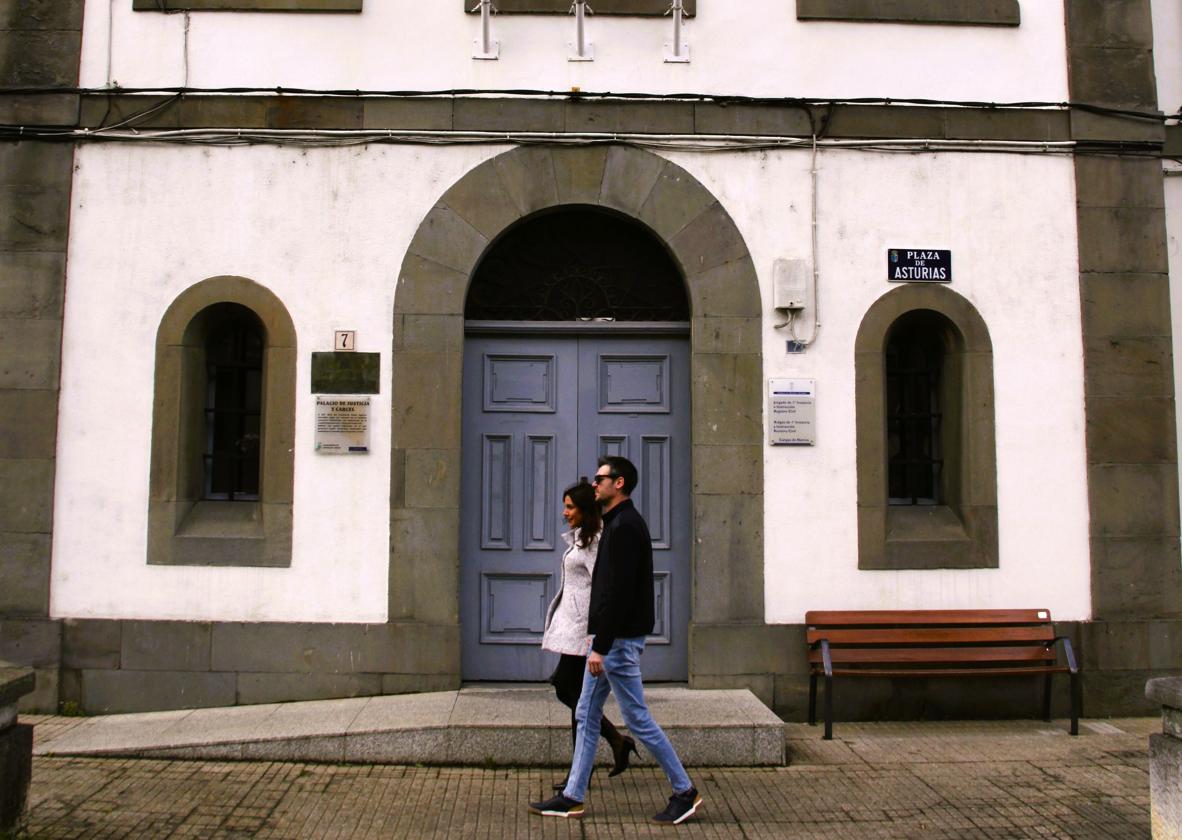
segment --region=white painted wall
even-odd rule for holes
[[[984,101],[1065,101],[1067,96],[1063,3],[1046,0],[1022,0],[1022,25],[1015,28],[936,26],[796,21],[793,0],[702,0],[700,14],[685,25],[694,60],[689,64],[664,64],[663,45],[672,35],[670,19],[591,17],[588,27],[597,60],[587,63],[567,62],[574,21],[566,16],[495,16],[494,33],[502,48],[498,61],[473,61],[473,43],[479,34],[479,17],[461,14],[461,0],[367,0],[362,14],[191,13],[167,15],[132,11],[130,0],[89,0],[86,9],[81,76],[83,86],[245,86],[329,89],[428,90],[459,88],[616,91],[738,93],[759,96],[853,97],[882,96]]]
[[[52,602],[54,616],[309,621],[384,621],[386,616],[389,479],[391,325],[396,274],[418,223],[444,189],[498,149],[382,147],[334,150],[160,148],[85,146],[78,151],[69,259],[59,431]],[[816,378],[818,385],[818,444],[811,448],[768,448],[766,455],[766,606],[771,622],[799,622],[810,607],[1048,607],[1058,619],[1084,619],[1090,614],[1081,344],[1072,163],[1069,159],[994,155],[889,155],[832,151],[820,157],[821,332],[813,349],[789,357],[769,311],[764,327],[765,375]],[[861,319],[872,302],[893,287],[885,281],[886,248],[903,246],[953,249],[954,289],[974,303],[990,328],[994,346],[1001,569],[967,571],[865,572],[857,571],[853,341]],[[159,318],[181,291],[202,278],[223,274],[245,275],[268,287],[288,305],[299,339],[293,562],[291,569],[152,567],[145,565],[153,352]],[[712,190],[731,212],[753,255],[767,302],[774,259],[809,257],[808,152],[671,155]],[[382,352],[383,386],[373,410],[372,455],[361,458],[313,454],[309,353],[328,348],[336,328],[357,329],[359,349]]]
[[[84,146],[77,151],[69,257],[59,424],[51,612],[54,616],[296,621],[386,621],[387,611],[391,360],[394,287],[405,251],[419,222],[448,184],[497,149],[451,149],[446,155],[412,148],[379,147],[307,152],[279,148],[218,149],[109,146]],[[295,324],[298,342],[293,559],[291,569],[205,568],[146,565],[149,458],[155,336],[163,313],[184,288],[215,275],[243,275],[269,288],[284,302]],[[382,353],[382,387],[371,408],[371,455],[327,456],[313,453],[314,399],[310,392],[310,352],[331,349],[334,329],[356,329],[358,350]]]
[[[1154,32],[1154,58],[1158,92],[1158,108],[1166,113],[1179,113],[1182,109],[1182,5],[1176,0],[1153,0],[1152,13]]]
[[[767,447],[765,461],[766,618],[770,622],[801,622],[807,609],[1049,608],[1058,619],[1087,619],[1091,611],[1080,318],[1073,173],[1071,159],[986,155],[887,155],[825,151],[819,161],[820,335],[805,354],[786,355],[783,331],[774,330],[769,316],[764,329],[765,377],[813,378],[817,384],[817,444],[813,447]],[[952,249],[953,289],[979,310],[990,331],[994,352],[1000,569],[964,571],[858,571],[857,561],[853,343],[863,315],[875,300],[895,287],[886,280],[886,249],[907,246]],[[770,269],[776,257],[808,258],[808,155],[797,152],[774,156],[676,156],[676,160],[718,192],[744,234],[760,275],[764,300],[770,300]]]

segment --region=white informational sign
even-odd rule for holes
[[[316,403],[315,451],[324,454],[367,454],[369,450],[369,424],[371,398],[367,396],[325,396],[317,395]]]
[[[815,379],[770,378],[769,383],[769,444],[774,445],[815,445]]]

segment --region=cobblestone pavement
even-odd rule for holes
[[[639,768],[612,780],[595,774],[583,821],[535,817],[525,811],[525,802],[550,795],[549,784],[562,774],[552,768],[458,768],[104,759],[36,758],[30,800],[30,838],[527,838],[607,838],[665,836],[673,830],[692,838],[1149,838],[1147,734],[1161,729],[1157,718],[1082,722],[1079,738],[1068,737],[1061,726],[1029,721],[994,722],[839,724],[834,742],[822,742],[819,729],[795,724],[786,727],[793,765],[777,769],[690,769],[706,800],[698,816],[675,830],[649,824],[647,818],[662,808],[669,791],[659,771]],[[63,718],[21,718],[39,724],[40,737],[50,737],[72,723]]]

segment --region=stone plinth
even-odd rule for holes
[[[32,727],[17,724],[17,705],[20,698],[34,690],[35,678],[32,668],[12,666],[0,660],[0,833],[15,831],[22,826],[26,812],[28,791],[32,766]]]
[[[1146,686],[1146,696],[1162,707],[1163,733],[1150,736],[1150,779],[1152,836],[1154,840],[1182,840],[1182,677],[1150,679]]]

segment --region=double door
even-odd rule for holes
[[[462,672],[465,680],[541,681],[552,671],[558,656],[540,649],[547,607],[560,585],[563,550],[562,492],[581,478],[594,475],[599,455],[624,455],[636,465],[641,479],[631,498],[648,523],[653,542],[655,626],[641,664],[646,680],[686,680],[690,586],[689,341],[671,337],[583,336],[469,337],[465,345],[461,533]]]

